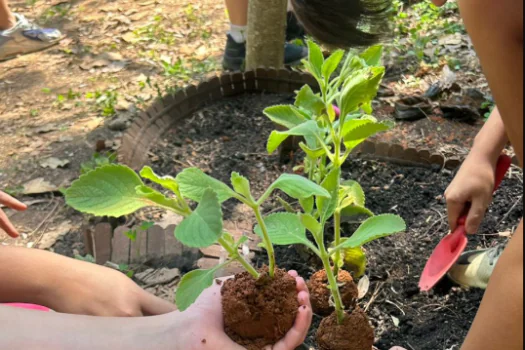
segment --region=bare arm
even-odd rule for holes
[[[499,108],[506,131],[523,166],[523,0],[460,0],[461,12],[478,54]],[[523,350],[523,223],[521,223],[513,239],[505,251],[493,275],[481,306],[472,328],[462,349],[467,350],[492,350],[496,349],[515,350]]]
[[[139,287],[130,279],[121,273],[101,266],[65,257],[42,250],[0,246],[0,274],[2,281],[0,285],[0,303],[16,302],[38,304],[63,313],[99,316],[148,316],[168,313],[175,310],[175,306],[146,292]]]
[[[485,125],[476,137],[472,150],[453,181],[447,189],[445,195],[446,195],[449,224],[452,230],[456,228],[458,220],[463,213],[468,202],[472,205],[468,215],[466,225],[466,229],[468,233],[472,234],[476,233],[493,198],[493,190],[495,183],[495,174],[498,159],[502,151],[508,142],[508,138],[506,132],[499,110],[496,108]]]
[[[178,313],[147,318],[106,318],[59,314],[59,313],[24,310],[0,305],[0,323],[2,327],[0,339],[0,348],[14,350],[94,350],[110,350],[159,349],[182,350],[177,339],[181,339],[184,328],[183,320]]]
[[[481,157],[488,158],[495,167],[498,159],[501,153],[509,141],[501,115],[497,106],[493,111],[490,117],[476,137],[470,154],[476,157]]]

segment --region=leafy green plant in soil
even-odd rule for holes
[[[359,55],[347,55],[337,76],[333,76],[346,54],[341,49],[325,59],[319,46],[309,41],[309,58],[303,62],[306,69],[317,81],[320,93],[315,93],[310,86],[304,86],[297,94],[294,105],[271,106],[265,110],[265,115],[275,123],[285,128],[285,131],[273,131],[268,139],[267,150],[272,153],[290,136],[301,136],[305,140],[299,144],[305,155],[303,169],[308,178],[323,187],[331,197],[316,196],[299,202],[304,213],[296,215],[289,204],[283,203],[290,213],[275,214],[267,218],[270,236],[276,244],[303,244],[310,248],[322,261],[327,274],[328,286],[332,294],[331,303],[335,308],[338,324],[343,325],[345,318],[345,310],[353,305],[343,305],[340,290],[341,286],[336,278],[345,261],[345,252],[360,257],[356,271],[363,271],[366,257],[354,253],[368,242],[406,230],[404,219],[394,215],[376,215],[366,208],[365,193],[358,182],[341,177],[341,167],[355,148],[370,137],[393,127],[393,123],[372,118],[372,101],[375,97],[385,71],[381,64],[382,46],[373,46]],[[342,238],[341,221],[343,216],[368,217],[350,237]],[[289,227],[285,241],[271,228],[288,225],[300,227],[299,221],[313,236],[316,244],[307,240],[304,229],[293,231]],[[330,248],[326,245],[324,233],[329,221],[333,221],[335,239]],[[341,114],[337,115],[333,104],[337,104]]]
[[[319,198],[327,198],[331,195],[322,187],[301,176],[285,174],[275,181],[257,201],[252,195],[249,180],[234,171],[231,177],[232,188],[225,184],[207,175],[197,168],[190,168],[183,171],[175,178],[168,176],[160,177],[149,167],[143,168],[139,176],[127,166],[110,164],[95,169],[83,175],[65,191],[66,200],[69,205],[79,211],[98,216],[118,217],[130,214],[142,208],[153,206],[169,210],[185,217],[175,230],[174,235],[180,242],[189,247],[204,248],[218,243],[229,253],[229,259],[211,270],[196,270],[185,275],[177,291],[176,302],[179,309],[183,312],[196,300],[203,290],[211,286],[216,272],[234,261],[238,261],[256,280],[260,274],[244,258],[238,249],[247,241],[247,237],[242,237],[236,241],[233,236],[224,230],[223,225],[221,203],[229,199],[234,198],[247,205],[253,210],[258,223],[257,233],[262,237],[263,245],[269,256],[269,276],[273,277],[275,270],[275,257],[272,243],[278,244],[284,242],[289,226],[275,227],[274,217],[263,218],[261,206],[275,190],[280,190],[293,198],[300,200],[306,200],[315,196]],[[143,179],[151,181],[171,193],[167,195],[145,184]],[[199,203],[194,210],[190,206],[190,200]],[[296,219],[295,223],[301,228],[300,222]],[[274,242],[269,238],[274,237]]]

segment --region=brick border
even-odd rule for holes
[[[293,93],[306,84],[317,90],[317,83],[311,75],[282,69],[280,70],[261,68],[253,71],[230,73],[226,73],[203,82],[196,86],[191,85],[171,95],[156,99],[152,105],[146,111],[139,114],[123,137],[121,146],[119,150],[119,162],[127,165],[136,170],[143,166],[146,162],[148,153],[155,142],[162,134],[176,123],[192,114],[206,103],[217,101],[225,97],[235,96],[250,92]],[[413,148],[404,148],[400,145],[366,141],[353,152],[365,158],[387,161],[406,165],[429,166],[438,166],[451,170],[456,169],[464,160],[460,157],[446,158],[443,154],[432,153],[428,150],[420,150]],[[291,139],[282,151],[289,151],[294,143]]]

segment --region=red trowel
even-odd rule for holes
[[[454,232],[444,238],[437,246],[427,263],[420,280],[419,286],[421,291],[429,291],[442,279],[458,260],[467,247],[468,239],[465,225],[470,207],[468,205],[465,209],[465,213],[458,221],[458,226]],[[496,172],[496,180],[495,191],[498,189],[504,178],[512,163],[512,159],[506,155],[501,155],[498,161]]]

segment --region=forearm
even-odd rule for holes
[[[502,118],[497,107],[496,107],[488,120],[476,137],[474,144],[471,151],[471,156],[488,158],[494,166],[495,166],[499,157],[509,141]]]
[[[2,246],[0,249],[0,274],[2,281],[0,288],[0,303],[14,302],[31,303],[38,304],[43,306],[52,307],[47,301],[47,297],[48,293],[51,288],[60,288],[60,279],[65,267],[68,263],[68,259],[48,252],[39,250],[14,247],[6,247]]]
[[[0,349],[21,350],[85,350],[121,350],[147,349],[166,350],[183,350],[181,343],[183,335],[183,322],[181,313],[174,313],[162,316],[138,318],[107,318],[61,314],[52,312],[31,311],[4,306],[0,306],[0,323],[2,327],[0,338]]]

